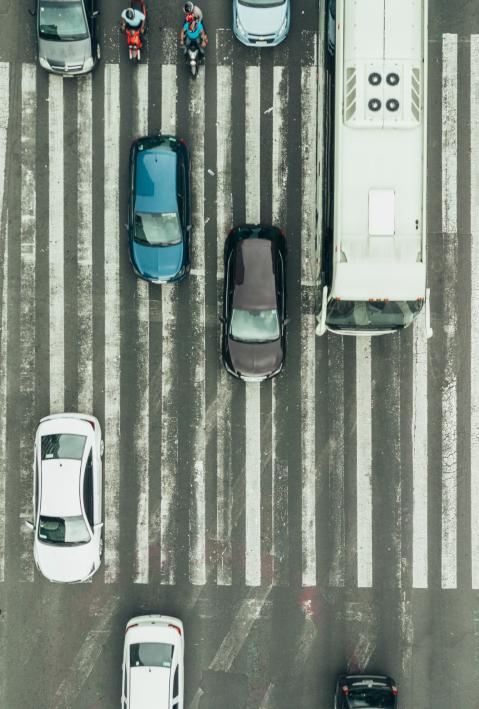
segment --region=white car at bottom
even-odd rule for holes
[[[103,450],[100,425],[96,418],[89,415],[64,413],[42,418],[36,433],[34,456],[34,490],[33,499],[34,521],[26,523],[34,532],[34,557],[38,569],[49,581],[71,583],[87,581],[100,567],[102,551],[102,468],[101,457]]]
[[[132,618],[126,625],[123,659],[122,695],[121,709],[184,709],[184,635],[182,622],[177,618],[161,615],[145,615]]]

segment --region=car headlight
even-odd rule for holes
[[[238,15],[237,14],[236,23],[238,32],[244,35],[246,35],[248,34],[245,29],[241,23]]]
[[[278,32],[278,34],[282,34],[286,30],[288,22],[288,15],[286,15],[280,28]]]
[[[41,57],[39,57],[39,62],[40,66],[44,68],[44,69],[51,70],[51,67],[49,63],[45,58]]]
[[[94,65],[94,61],[93,57],[88,57],[85,61],[83,67],[84,70],[87,71],[92,69]]]

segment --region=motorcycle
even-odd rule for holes
[[[185,55],[190,69],[191,74],[195,80],[198,74],[199,66],[203,58],[203,54],[201,53],[200,48],[198,44],[194,39],[186,47]]]
[[[143,0],[139,0],[137,3],[133,2],[131,6],[134,9],[141,11],[145,17],[143,32],[141,27],[134,28],[130,27],[126,24],[124,28],[128,51],[129,51],[129,59],[140,61],[143,44],[142,36],[146,32],[147,10],[145,2]]]

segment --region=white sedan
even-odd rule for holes
[[[59,414],[42,418],[36,433],[34,456],[34,492],[33,499],[34,521],[26,523],[34,532],[34,558],[39,571],[50,581],[71,583],[84,581],[90,578],[100,566],[102,550],[102,470],[101,457],[103,450],[100,425],[96,417],[80,414]]]
[[[160,615],[146,615],[132,618],[126,625],[123,659],[123,672],[121,709],[150,709],[155,706],[159,709],[183,709],[184,703],[184,645],[183,624],[178,618]]]

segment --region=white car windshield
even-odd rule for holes
[[[49,434],[41,437],[41,454],[42,460],[63,459],[68,459],[81,460],[85,446],[86,436],[74,434]]]
[[[133,667],[145,666],[150,667],[160,667],[167,668],[171,667],[172,658],[173,656],[174,646],[166,643],[145,642],[141,643],[135,643],[130,646],[130,666]]]
[[[280,336],[280,332],[277,309],[257,310],[259,311],[235,308],[232,313],[230,335],[233,339],[244,342],[262,342],[277,340]]]
[[[180,224],[177,213],[136,213],[135,218],[135,240],[155,246],[159,246],[179,244],[182,239]]]
[[[66,544],[71,545],[87,543],[90,539],[90,535],[86,524],[82,516],[74,516],[63,518],[56,517],[40,516],[38,534],[40,540],[47,543],[58,544]]]
[[[84,39],[88,38],[88,29],[81,1],[75,2],[57,2],[54,0],[41,0],[39,8],[39,34],[42,39],[67,41]]]

